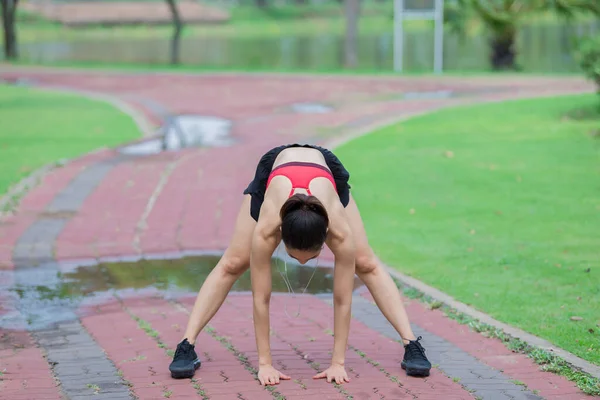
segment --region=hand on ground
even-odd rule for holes
[[[278,384],[282,380],[288,380],[292,378],[282,373],[274,368],[270,365],[265,366],[260,366],[258,373],[258,377],[260,384],[264,386],[269,385],[274,385]]]
[[[332,364],[329,368],[321,372],[313,377],[313,379],[319,379],[326,378],[328,383],[334,382],[338,384],[346,383],[350,381],[343,365],[338,365]]]

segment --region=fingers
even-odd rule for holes
[[[326,377],[327,375],[328,374],[324,371],[319,373],[314,376],[313,375],[313,379],[321,379]]]
[[[260,383],[262,386],[271,385],[275,385],[280,383],[280,379],[283,380],[289,380],[292,378],[291,377],[281,373],[278,373],[278,375],[275,375],[264,377],[259,376],[258,379]]]

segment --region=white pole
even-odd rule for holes
[[[404,37],[403,33],[404,5],[404,0],[394,0],[394,70],[397,72],[402,72],[403,66],[403,45]]]
[[[434,72],[437,74],[441,74],[443,70],[443,49],[444,27],[444,0],[435,0],[435,16],[434,49]]]

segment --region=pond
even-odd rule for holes
[[[287,36],[262,38],[202,37],[184,37],[181,45],[182,65],[216,68],[264,68],[318,70],[334,70],[343,68],[344,39],[342,35],[327,34],[323,35]],[[160,64],[167,64],[169,59],[169,40],[154,38],[128,38],[111,37],[31,43],[22,45],[21,52],[23,59],[33,63],[80,62]],[[580,70],[573,54],[575,47],[574,41],[579,36],[600,33],[600,22],[581,22],[575,26],[554,24],[523,26],[518,39],[519,61],[524,70],[532,72],[576,72]],[[463,39],[447,32],[444,42],[444,69],[449,70],[489,70],[488,54],[489,48],[486,36],[476,35]],[[361,69],[388,71],[393,69],[393,32],[388,33],[361,35],[359,39],[359,60]],[[406,71],[424,71],[433,69],[433,30],[412,30],[406,33],[404,61]]]

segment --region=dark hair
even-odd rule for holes
[[[295,194],[288,199],[283,205],[280,211],[280,216],[282,221],[281,230],[283,243],[289,248],[304,251],[316,251],[321,249],[326,239],[327,231],[329,220],[326,209],[320,201],[314,196],[308,196],[304,194]]]

